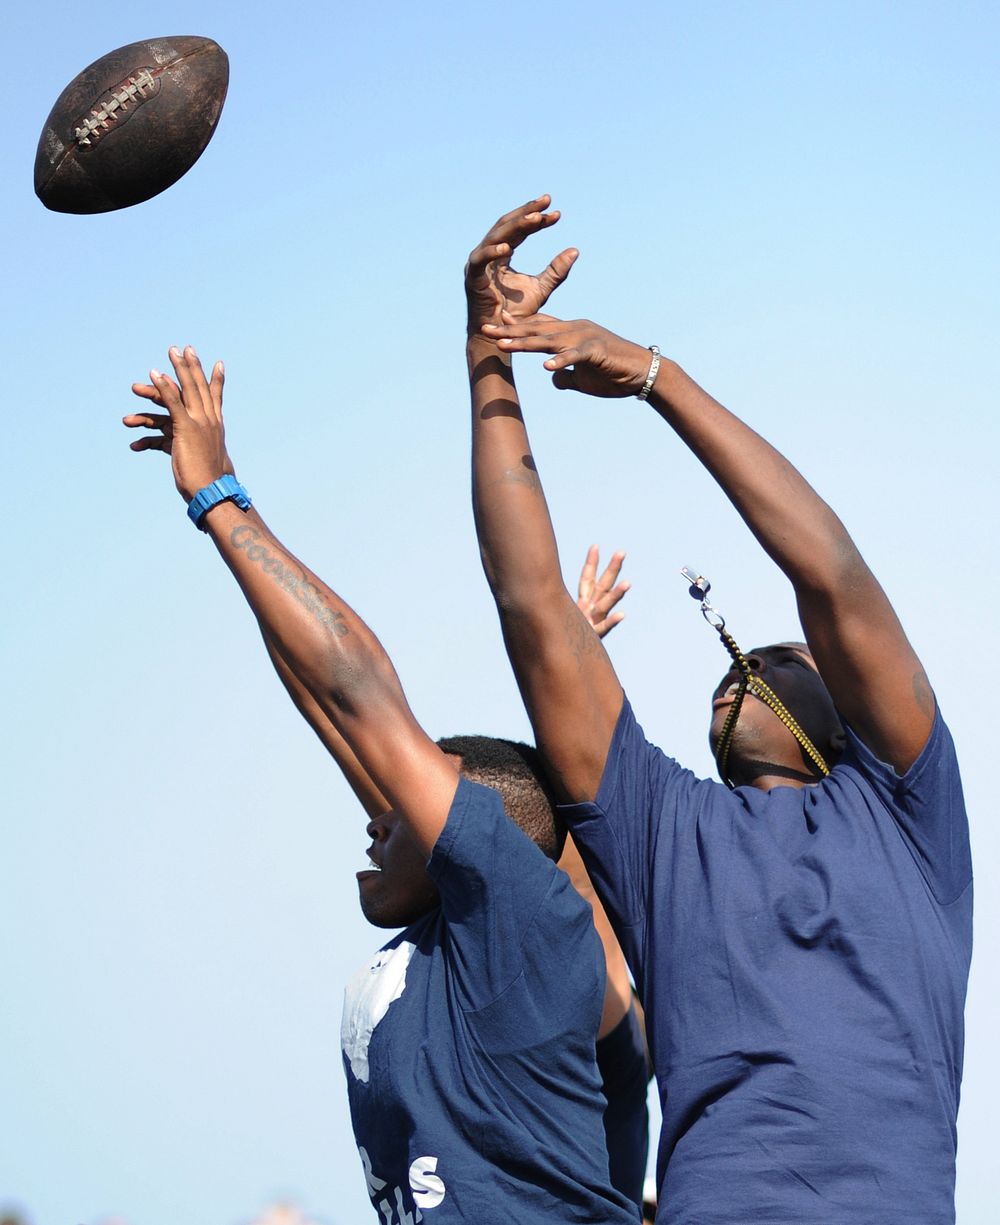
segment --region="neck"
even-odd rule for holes
[[[758,759],[744,759],[739,762],[738,773],[732,777],[735,785],[747,785],[767,792],[775,786],[791,786],[799,788],[814,785],[821,781],[821,776],[805,772],[787,765]]]

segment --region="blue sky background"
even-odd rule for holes
[[[544,190],[565,213],[556,233],[534,239],[519,262],[533,270],[570,243],[583,255],[552,307],[660,346],[790,456],[840,512],[895,602],[953,727],[965,771],[978,874],[977,931],[960,1132],[959,1222],[994,1222],[998,1188],[995,1036],[998,837],[987,782],[995,761],[998,174],[1000,14],[992,3],[349,4],[192,3],[79,8],[58,0],[5,15],[2,323],[4,338],[4,745],[0,979],[0,1205],[18,1206],[34,1225],[241,1223],[278,1195],[294,1199],[326,1225],[352,1225],[371,1216],[349,1123],[338,1045],[342,983],[380,939],[358,914],[354,873],[363,864],[363,821],[345,786],[273,678],[242,598],[205,538],[191,530],[163,457],[128,452],[129,385],[180,343],[227,361],[227,428],[237,471],[275,531],[361,611],[381,636],[428,731],[528,735],[477,556],[469,506],[461,271],[466,254],[497,214]],[[535,360],[521,359],[517,375],[570,580],[591,540],[628,549],[629,617],[609,646],[648,735],[705,774],[708,697],[725,659],[675,572],[685,562],[705,572],[743,645],[797,635],[791,593],[710,481],[649,408],[556,394]],[[128,211],[87,218],[46,213],[30,188],[36,140],[54,97],[87,62],[126,42],[179,32],[213,36],[231,55],[231,90],[216,136],[196,168],[161,197]]]

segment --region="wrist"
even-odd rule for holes
[[[662,358],[654,383],[646,400],[660,412],[669,412],[679,399],[683,398],[686,385],[690,386],[692,381],[680,365],[674,360]]]
[[[249,494],[232,473],[223,474],[199,488],[188,500],[187,513],[193,524],[202,531],[207,530],[205,519],[209,512],[219,505],[225,503],[231,503],[244,513],[250,508],[252,502]]]
[[[467,334],[467,348],[487,351],[499,354],[507,359],[512,355],[506,350],[500,348],[496,340],[482,333],[477,326],[470,324]]]

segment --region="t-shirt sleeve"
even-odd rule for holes
[[[700,779],[647,741],[626,698],[613,735],[600,787],[594,802],[563,806],[560,810],[573,833],[586,866],[623,946],[630,948],[642,942],[638,929],[645,918],[653,859],[670,859],[680,840],[686,842],[685,831],[694,826],[709,797],[708,789],[718,789],[716,784]]]
[[[936,900],[943,905],[952,904],[965,890],[973,879],[968,823],[955,747],[950,733],[938,711],[928,740],[918,758],[904,775],[898,776],[892,766],[880,760],[845,723],[847,746],[839,764],[852,765],[864,775],[896,822]]]
[[[455,971],[454,980],[463,994],[462,1006],[469,1010],[482,1009],[502,995],[525,970],[525,959],[537,960],[539,940],[527,939],[533,928],[542,925],[541,948],[551,950],[553,982],[558,982],[560,959],[573,956],[592,925],[590,907],[576,894],[564,873],[506,816],[499,793],[462,777],[444,829],[433,849],[427,869],[438,887],[448,931],[448,951]]]

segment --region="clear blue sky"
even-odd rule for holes
[[[344,785],[271,676],[250,615],[207,540],[191,529],[162,457],[127,451],[128,388],[176,342],[227,361],[227,432],[239,474],[274,529],[365,615],[382,638],[428,731],[528,734],[479,565],[469,510],[461,273],[466,253],[498,213],[546,189],[565,219],[523,253],[529,267],[573,243],[583,255],[552,309],[590,317],[666,352],[789,454],[841,513],[893,599],[937,689],[963,758],[978,872],[978,920],[960,1137],[959,1222],[992,1225],[998,1203],[995,1032],[998,839],[986,782],[995,759],[998,238],[999,13],[994,3],[786,3],[228,4],[79,7],[60,1],[14,8],[5,18],[2,329],[4,334],[5,680],[0,985],[0,1204],[18,1205],[35,1225],[239,1223],[282,1193],[330,1225],[355,1225],[371,1216],[349,1123],[338,1047],[342,983],[380,939],[357,913],[354,872],[363,862],[362,820]],[[557,394],[530,358],[518,378],[570,577],[591,540],[628,549],[629,617],[609,646],[648,734],[687,764],[708,774],[707,697],[724,661],[675,572],[685,562],[705,571],[739,641],[748,644],[797,634],[790,592],[716,489],[652,412],[635,402],[596,403]],[[35,143],[52,100],[86,63],[129,41],[182,32],[213,36],[231,55],[231,90],[216,137],[197,166],[165,195],[129,211],[84,219],[46,213],[30,189]]]

